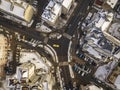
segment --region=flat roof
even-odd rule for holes
[[[7,39],[4,35],[0,34],[0,65],[7,63],[6,62],[6,56],[7,52],[5,48],[7,45]]]
[[[89,90],[103,90],[103,88],[100,88],[94,85],[90,85],[89,88]]]
[[[69,9],[71,5],[73,0],[63,0],[63,1],[62,5],[66,8]]]
[[[63,7],[59,4],[53,1],[50,1],[46,7],[42,15],[42,19],[43,17],[44,19],[54,23],[57,19],[59,15],[60,11],[61,13],[62,8]]]
[[[114,83],[114,85],[118,88],[116,89],[120,89],[120,75],[118,75]]]
[[[107,2],[106,0],[107,4],[111,6],[111,8],[114,8],[118,1],[119,0],[107,0]]]
[[[0,10],[7,13],[19,18],[25,21],[30,22],[34,13],[34,10],[32,6],[27,3],[20,0],[17,0],[13,2],[10,2],[10,0],[1,0],[0,6]]]

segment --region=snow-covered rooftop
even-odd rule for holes
[[[41,69],[41,68],[46,70],[47,72],[49,68],[49,67],[44,61],[43,63],[43,59],[37,52],[33,52],[21,51],[20,55],[21,59],[20,57],[20,63],[22,63],[29,62],[29,61],[35,65],[36,67],[36,69]]]
[[[53,0],[56,2],[60,4],[64,7],[69,10],[71,5],[72,5],[73,0]]]
[[[118,53],[113,56],[117,57],[119,60],[120,58],[120,50]]]
[[[51,24],[55,24],[56,21],[61,14],[62,6],[59,4],[53,1],[50,1],[46,7],[42,15],[43,20],[50,22]]]
[[[103,90],[103,88],[100,88],[94,85],[90,85],[89,88],[89,90]]]
[[[99,14],[97,14],[98,16],[95,20],[95,25],[97,28],[101,28],[102,32],[103,31],[107,30],[113,19],[113,13],[103,12],[99,12]],[[93,22],[94,22],[94,21],[93,20]]]
[[[7,39],[4,35],[0,34],[0,61],[1,59],[0,64],[1,66],[4,62],[5,65],[6,60],[6,58],[5,60],[7,52],[5,48],[7,45]]]
[[[74,0],[64,0],[62,4],[62,6],[63,6],[67,9],[69,10],[70,7],[73,1]]]
[[[4,66],[7,62],[7,58],[6,60],[7,54],[7,47],[6,49],[7,45],[7,39],[4,35],[0,34],[0,78],[3,77],[5,76],[3,75],[5,75],[3,71],[4,71]]]
[[[109,33],[113,36],[120,40],[120,23],[113,23],[108,31],[108,33]]]
[[[12,2],[9,0],[1,0],[0,3],[0,9],[1,11],[14,16],[23,20],[27,22],[30,22],[34,13],[34,10],[32,6],[25,2],[20,0],[16,0]]]
[[[108,52],[111,52],[113,47],[112,43],[109,43],[111,42],[107,40],[103,34],[102,31],[101,32],[98,28],[94,28],[89,32],[91,33],[87,34],[85,38],[88,42],[88,44],[94,47],[97,47],[102,49]]]
[[[107,4],[111,6],[111,8],[114,8],[118,1],[119,0],[107,0],[107,2],[106,0]]]
[[[99,67],[95,73],[95,77],[102,81],[106,81],[105,80],[108,76],[112,70],[115,66],[116,65],[116,61],[112,61],[114,62],[110,62],[107,64]]]
[[[92,47],[88,45],[84,45],[84,50],[87,49],[86,50],[89,54],[94,56],[95,58],[102,59],[102,57],[98,51],[97,51]],[[85,48],[85,47],[86,47],[87,48]]]

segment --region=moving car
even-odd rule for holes
[[[53,44],[53,47],[57,47],[57,48],[61,46],[57,44]]]

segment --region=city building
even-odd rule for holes
[[[75,0],[55,0],[56,2],[62,5],[62,12],[63,14],[67,14],[71,7],[74,1]]]
[[[75,0],[63,0],[62,5],[62,12],[63,14],[67,14],[71,7],[74,1]]]
[[[18,67],[17,66],[17,70],[16,74],[17,72],[17,77],[18,81],[25,80],[26,82],[33,81],[33,79],[36,77],[32,78],[32,76],[35,76],[35,65],[33,63],[27,62],[29,63],[25,63],[21,65]]]
[[[104,0],[95,0],[95,5],[100,6],[102,6],[104,2]]]
[[[53,90],[53,86],[55,83],[55,78],[54,78],[52,73],[51,70],[51,63],[47,61],[48,60],[44,57],[41,57],[41,55],[35,51],[33,50],[31,50],[21,49],[20,53],[20,57],[19,62],[21,65],[17,66],[16,74],[10,78],[8,78],[7,85],[8,88],[14,89],[19,88],[19,90],[24,90],[21,88],[26,88],[28,90],[30,89],[35,90],[33,89],[38,90]]]
[[[35,15],[36,11],[32,6],[25,2],[21,0],[0,0],[0,12],[4,14],[3,17],[7,18],[8,19],[21,24],[25,26],[30,27],[33,22],[33,18],[32,20],[34,13]]]
[[[100,17],[95,20],[95,25],[97,28],[101,28],[102,31],[107,30],[109,27],[113,19],[113,14],[114,13],[110,12],[104,11],[106,12],[97,12],[100,14],[98,16]]]
[[[33,50],[29,50],[31,51],[24,49],[23,48],[20,52],[20,57],[19,61],[20,63],[24,63],[29,62],[29,61],[35,65],[36,69],[42,69],[41,74],[43,70],[43,73],[48,73],[50,68],[51,66],[52,68],[52,64],[48,61],[50,60],[48,60],[44,57],[43,57],[37,52]]]
[[[88,86],[89,90],[103,90],[103,88],[102,87],[98,87],[95,85],[92,85]]]
[[[8,44],[7,39],[4,35],[0,34],[0,78],[4,78],[5,76],[4,68],[6,63],[7,63],[7,46]]]
[[[112,8],[114,8],[118,1],[119,0],[106,0],[105,3],[107,4]]]
[[[62,7],[62,6],[54,1],[50,1],[46,7],[41,17],[42,17],[42,19],[46,22],[51,25],[55,25],[55,24],[60,16],[61,15]]]
[[[98,79],[103,82],[107,81],[108,76],[109,76],[112,71],[116,66],[117,65],[117,61],[115,59],[114,61],[110,61],[106,64],[101,65],[99,66],[94,74],[94,77]]]
[[[120,89],[120,61],[116,67],[115,67],[111,73],[108,78],[108,81],[116,86],[117,89]]]
[[[25,63],[17,67],[16,76],[15,76],[12,78],[8,78],[8,87],[10,88],[14,88],[18,87],[21,88],[26,85],[29,84],[30,84],[34,85],[35,83],[38,79],[38,77],[36,80],[35,73],[35,65],[33,63],[29,62]],[[20,85],[17,85],[18,84]]]
[[[119,22],[113,22],[112,23],[114,14],[113,13],[103,12],[99,12],[99,18],[95,19],[94,23],[95,21],[95,26],[98,28],[100,28],[107,39],[119,46],[120,44],[120,36],[119,38],[120,34],[119,29],[120,27]]]
[[[54,79],[51,73],[42,74],[42,73],[40,74],[39,72],[39,74],[35,71],[37,70],[35,66],[36,65],[30,62],[25,62],[27,63],[24,63],[21,65],[17,67],[17,69],[16,73],[12,78],[8,78],[8,82],[7,87],[9,87],[9,88],[17,90],[17,89],[19,90],[23,90],[23,88],[27,88],[25,89],[30,90],[36,88],[35,90],[52,90],[53,85],[54,83]]]
[[[101,87],[99,87],[93,84],[89,85],[83,86],[81,84],[81,90],[105,90]]]
[[[120,30],[120,24],[119,26],[120,23],[118,21],[114,22],[113,23],[114,18],[113,20],[114,15],[111,11],[110,13],[108,12],[100,12],[99,11],[98,16],[93,22],[95,23],[95,27],[100,28],[107,39],[119,46],[120,46],[120,33],[119,28]]]
[[[107,39],[119,46],[120,46],[120,23],[118,22],[114,22],[116,23],[111,23],[111,26],[107,29],[103,30],[103,32]]]
[[[98,11],[97,13],[94,13],[90,20],[91,20],[89,24],[88,22],[88,26],[92,25],[91,26],[91,28],[94,26],[101,29],[102,31],[106,30],[110,27],[113,20],[114,14],[114,13],[108,11],[100,10],[102,11]]]
[[[75,0],[50,0],[50,1],[46,7],[41,17],[42,17],[42,19],[50,25],[55,25],[57,21],[62,13],[65,14],[67,14],[70,9],[70,8],[72,5],[74,1]]]
[[[105,11],[100,12],[102,11],[98,12],[95,16],[93,16],[92,20],[93,20],[91,24],[90,22],[91,26],[94,25],[95,25],[95,27],[99,28],[103,33],[106,38],[115,44],[119,46],[120,46],[120,36],[119,38],[120,34],[119,29],[120,27],[119,22],[114,20],[114,13]]]
[[[28,62],[21,65],[22,66],[17,67],[17,77],[18,81],[21,80],[21,82],[25,82],[26,80],[27,85],[28,83],[30,87],[35,86],[33,85],[40,84],[38,86],[39,90],[52,90],[52,88],[51,84],[53,84],[53,80],[50,80],[54,78],[52,78],[52,74],[49,73],[45,74],[37,75],[39,74],[35,71],[37,70],[35,66],[35,64]]]
[[[105,7],[107,10],[107,8],[112,9],[114,8],[118,1],[119,0],[95,0],[95,5],[99,7],[100,8],[101,7]]]
[[[96,60],[96,62],[100,62],[105,60],[106,57],[114,57],[112,54],[113,49],[114,51],[114,46],[113,45],[110,41],[106,39],[102,32],[102,31],[97,28],[93,28],[89,30],[92,30],[90,31],[89,32],[86,36],[85,38],[86,42],[83,46],[83,51],[87,52],[87,54],[88,54],[95,58]]]

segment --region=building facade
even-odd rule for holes
[[[55,25],[59,18],[62,13],[66,15],[69,11],[71,6],[72,6],[72,5],[74,1],[75,0],[50,0],[50,1],[47,6],[46,6],[44,11],[41,17],[43,20],[44,21],[50,25],[53,25],[51,26]]]
[[[0,12],[4,14],[3,17],[5,18],[21,24],[22,25],[29,27],[30,27],[33,22],[33,18],[32,20],[34,13],[35,15],[36,11],[32,6],[25,2],[21,0],[0,0]]]
[[[0,78],[4,78],[5,76],[4,68],[6,63],[7,63],[7,47],[8,43],[7,45],[7,39],[4,35],[0,34]]]

